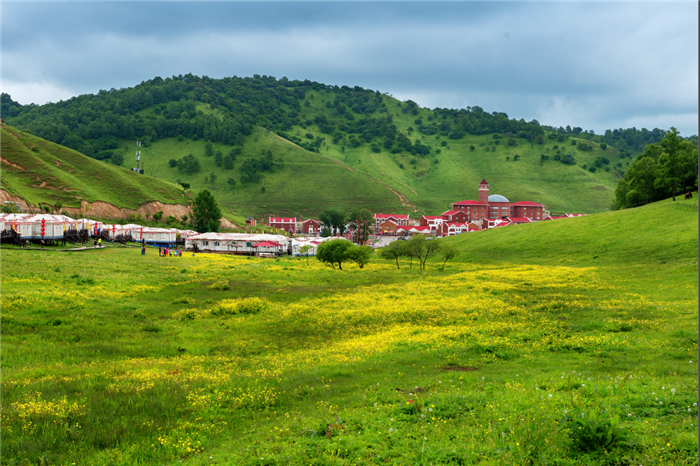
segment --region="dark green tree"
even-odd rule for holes
[[[214,155],[213,146],[211,141],[207,141],[207,142],[205,145],[204,155],[207,157],[210,157]]]
[[[215,232],[219,231],[220,225],[221,211],[213,195],[208,190],[204,189],[198,193],[193,202],[192,213],[192,225],[193,229],[199,232]]]
[[[346,250],[346,254],[347,260],[354,262],[362,269],[370,260],[374,252],[372,248],[368,246],[357,246],[353,245]]]
[[[324,225],[330,229],[335,231],[341,235],[344,233],[345,229],[346,219],[346,215],[344,211],[337,209],[327,209],[320,214],[319,218]]]
[[[681,145],[681,140],[678,132],[675,127],[671,127],[659,144],[662,150],[662,154],[659,158],[659,168],[658,177],[655,183],[656,186],[670,190],[674,202],[677,190],[681,188],[682,178],[680,171]]]
[[[390,260],[395,260],[398,269],[400,269],[399,258],[405,255],[403,247],[406,242],[400,241],[393,241],[386,246],[380,249],[380,256],[385,259]]]
[[[161,220],[163,216],[163,211],[159,211],[153,214],[153,219],[157,222]]]
[[[216,152],[214,156],[215,164],[217,167],[221,167],[223,164],[223,155],[221,151],[216,151]]]
[[[348,249],[353,246],[351,242],[343,239],[334,239],[336,240],[325,241],[318,246],[317,251],[316,258],[320,261],[329,265],[335,269],[335,264],[337,264],[339,269],[342,270],[342,263],[348,261],[347,252]]]

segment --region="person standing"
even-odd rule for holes
[[[141,254],[141,255],[145,255],[145,243],[142,243]]]

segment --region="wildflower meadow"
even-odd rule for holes
[[[624,260],[598,261],[588,249],[562,256],[551,250],[558,234],[554,228],[540,224],[542,254],[537,261],[530,251],[511,251],[485,260],[477,256],[509,235],[515,241],[519,230],[480,233],[449,240],[461,246],[461,254],[441,271],[439,257],[424,270],[374,257],[362,270],[350,264],[342,271],[296,258],[267,259],[201,254],[162,259],[151,249],[142,257],[137,249],[110,247],[94,251],[64,252],[2,250],[2,464],[87,465],[181,464],[282,465],[600,464],[689,465],[698,461],[697,201],[694,224],[688,215],[687,232],[696,241],[676,238],[675,261],[633,255]],[[610,215],[570,223],[570,231],[605,229],[610,221],[635,225],[635,218]]]

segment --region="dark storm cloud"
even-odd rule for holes
[[[459,108],[478,105],[489,111],[503,111],[516,118],[536,119],[545,124],[579,126],[599,132],[616,127],[678,127],[683,134],[697,134],[697,5],[693,3],[363,3],[242,2],[238,3],[2,3],[3,90],[22,103],[54,101],[102,89],[128,87],[148,79],[190,73],[214,77],[264,75],[370,88],[415,101],[422,106]]]

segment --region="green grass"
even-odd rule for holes
[[[79,208],[83,201],[90,202],[101,201],[110,203],[120,208],[135,209],[147,202],[154,201],[170,204],[190,204],[182,190],[172,183],[150,177],[138,175],[124,168],[118,167],[92,159],[70,149],[4,125],[1,129],[1,148],[3,160],[10,163],[1,163],[2,172],[1,183],[2,189],[33,204],[44,203],[51,205],[59,202],[68,207]]]
[[[692,201],[663,202],[638,209],[474,233],[446,239],[459,247],[461,253],[440,272],[440,258],[429,260],[427,272],[375,258],[363,270],[349,264],[343,272],[299,259],[264,260],[201,254],[160,259],[152,248],[143,258],[136,249],[109,248],[81,253],[2,250],[2,456],[4,464],[239,464],[243,465],[462,464],[669,464],[696,464],[698,451],[697,198]]]

